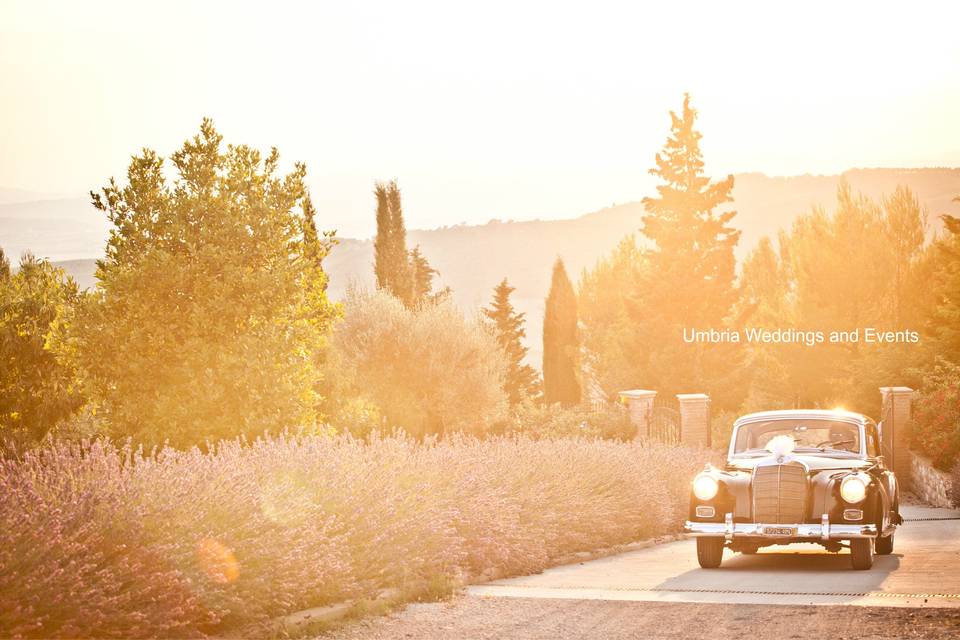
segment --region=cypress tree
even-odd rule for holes
[[[543,332],[543,377],[544,399],[547,404],[560,403],[564,406],[571,406],[580,402],[581,394],[577,369],[579,358],[579,344],[577,322],[577,308],[576,297],[562,260],[558,257],[553,268],[551,285],[546,302]]]
[[[374,267],[377,287],[387,291],[399,299],[408,308],[414,308],[429,300],[437,300],[447,294],[448,290],[432,294],[433,279],[438,273],[430,264],[417,246],[411,252],[406,249],[406,232],[402,209],[401,195],[396,179],[387,183],[377,182],[375,186],[377,234],[374,243],[375,262]]]
[[[406,232],[401,200],[401,194],[396,180],[391,180],[386,187],[386,192],[389,210],[389,233],[391,248],[391,262],[393,266],[394,277],[392,293],[409,308],[417,304],[413,294],[413,270],[406,244]]]
[[[396,276],[396,266],[393,236],[393,228],[386,183],[376,182],[374,190],[376,201],[376,225],[377,231],[374,243],[375,262],[374,267],[377,287],[394,293],[394,284]]]
[[[525,336],[524,321],[524,314],[516,312],[509,299],[510,295],[516,288],[510,286],[505,277],[494,290],[494,296],[490,307],[482,310],[490,322],[495,332],[498,344],[508,357],[508,371],[503,385],[511,405],[517,405],[523,398],[535,395],[538,387],[537,374],[533,368],[522,362],[528,350],[522,345],[522,340]]]

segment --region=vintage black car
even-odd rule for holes
[[[722,469],[710,465],[694,479],[685,531],[697,537],[697,555],[701,568],[719,568],[725,548],[750,555],[765,546],[800,542],[819,543],[832,553],[849,546],[853,569],[870,569],[875,555],[892,553],[895,529],[903,521],[899,513],[899,486],[881,450],[881,431],[873,420],[860,414],[836,410],[791,410],[754,413],[739,418],[734,424],[726,462]]]

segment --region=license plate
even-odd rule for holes
[[[765,526],[762,530],[762,534],[770,536],[796,536],[797,532],[797,527],[781,527]]]

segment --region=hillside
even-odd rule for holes
[[[550,270],[556,255],[562,256],[573,279],[613,248],[625,235],[638,231],[644,210],[639,201],[607,208],[570,220],[515,222],[493,222],[480,226],[461,226],[409,233],[409,242],[418,245],[440,273],[442,282],[453,288],[457,302],[469,311],[487,304],[497,283],[506,276],[516,288],[515,305],[526,313],[530,361],[538,366],[541,360],[540,334],[542,329],[543,301],[549,287]],[[839,176],[809,176],[771,178],[758,173],[736,175],[734,224],[743,231],[737,254],[742,259],[763,235],[774,235],[816,204],[832,209],[838,184],[844,177],[854,189],[877,200],[903,183],[911,187],[931,213],[931,227],[940,228],[936,215],[947,212],[960,216],[960,205],[951,200],[960,193],[960,169],[925,169],[921,170],[853,170]],[[372,286],[372,241],[344,240],[328,260],[332,294],[340,296],[350,282]]]
[[[410,246],[417,244],[441,274],[441,282],[453,288],[457,302],[469,313],[488,303],[493,287],[505,276],[516,288],[516,307],[527,313],[531,363],[539,364],[543,301],[548,287],[551,264],[557,255],[562,256],[573,279],[616,245],[626,235],[639,229],[643,209],[639,201],[606,208],[574,219],[497,223],[409,231]],[[935,215],[946,212],[960,216],[960,205],[950,200],[960,193],[960,169],[867,169],[830,176],[769,177],[759,173],[737,174],[735,192],[736,226],[744,231],[737,253],[741,259],[763,235],[773,235],[790,224],[796,215],[820,204],[831,210],[838,185],[843,178],[856,190],[876,199],[903,183],[912,188],[930,212],[934,229],[940,227]],[[62,199],[0,205],[0,246],[12,257],[27,249],[60,262],[84,287],[93,285],[93,259],[100,255],[108,229],[107,221],[83,199]],[[350,283],[372,287],[373,242],[366,240],[342,239],[327,261],[332,296],[340,298]]]

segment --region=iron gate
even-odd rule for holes
[[[675,399],[658,397],[654,401],[649,427],[649,438],[667,444],[678,444],[680,440],[680,416],[678,403]]]

